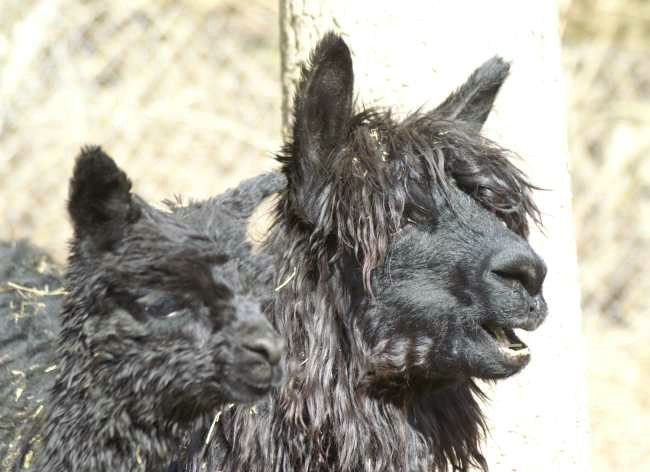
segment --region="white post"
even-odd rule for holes
[[[588,470],[586,412],[575,244],[571,214],[571,198],[563,89],[560,67],[560,55],[556,3],[548,0],[433,0],[421,1],[281,0],[281,34],[285,131],[290,103],[299,73],[299,63],[305,60],[315,43],[326,31],[333,30],[342,35],[353,52],[356,88],[361,103],[392,106],[404,112],[426,105],[433,106],[464,81],[474,68],[496,53],[512,63],[511,75],[502,89],[484,130],[489,137],[522,156],[521,165],[537,186],[549,190],[536,193],[536,197],[544,218],[544,234],[536,232],[531,236],[532,243],[545,259],[549,268],[545,291],[550,313],[546,323],[536,333],[523,333],[533,353],[531,364],[517,377],[500,382],[490,394],[489,412],[491,433],[485,449],[492,470],[532,472]]]

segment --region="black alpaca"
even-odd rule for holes
[[[24,240],[15,242],[0,242],[0,472],[11,470],[19,449],[20,441],[28,432],[34,418],[41,415],[47,394],[55,376],[56,364],[54,344],[59,327],[58,319],[64,290],[61,270],[46,253]]]
[[[59,319],[64,290],[62,270],[46,253],[25,241],[0,242],[0,471],[11,470],[19,451],[20,443],[28,434],[34,420],[40,417],[57,372],[55,346],[60,326]],[[180,221],[215,240],[236,264],[241,286],[262,302],[267,303],[273,291],[270,287],[273,270],[269,259],[252,253],[246,232],[247,223],[252,213],[266,197],[284,188],[286,180],[281,174],[269,173],[244,181],[237,187],[207,201],[193,202],[186,206],[178,201],[168,203]]]
[[[210,471],[396,471],[467,470],[473,465],[487,469],[480,444],[486,426],[477,399],[482,396],[473,379],[502,379],[520,371],[529,361],[529,349],[516,336],[513,329],[535,330],[548,312],[541,291],[546,268],[527,242],[528,218],[538,222],[538,211],[531,198],[532,187],[521,172],[509,162],[508,153],[479,134],[510,67],[499,58],[490,59],[436,109],[395,121],[388,110],[353,111],[353,63],[346,43],[330,33],[318,45],[303,72],[295,100],[293,136],[278,157],[288,183],[278,198],[276,221],[264,249],[275,258],[277,295],[267,314],[287,343],[287,380],[254,415],[237,406],[222,417],[210,457]]]
[[[256,402],[283,377],[278,363],[284,344],[262,314],[257,299],[243,294],[236,263],[225,254],[231,249],[205,221],[199,228],[184,221],[190,217],[155,209],[130,192],[130,180],[100,148],[86,148],[77,161],[70,187],[69,210],[74,228],[65,286],[69,292],[64,298],[58,338],[57,376],[42,413],[24,448],[18,465],[36,471],[156,471],[165,469],[192,431],[206,431],[219,408],[228,402]]]

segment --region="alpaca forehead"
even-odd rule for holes
[[[122,250],[126,252],[148,254],[152,260],[158,258],[166,259],[170,255],[174,256],[182,252],[187,253],[188,257],[199,259],[209,257],[218,253],[220,249],[220,244],[208,235],[202,227],[198,229],[184,221],[179,214],[162,211],[153,208],[146,203],[142,203],[142,218],[128,228],[128,233],[123,241]]]
[[[138,239],[149,240],[149,244],[165,246],[182,245],[188,240],[198,244],[203,243],[208,246],[210,242],[207,236],[183,221],[177,214],[159,211],[151,208],[147,205],[143,212],[144,216],[141,220],[134,224],[131,231]]]
[[[237,272],[223,255],[209,244],[174,243],[157,241],[152,244],[149,238],[127,244],[116,253],[107,255],[103,261],[101,270],[112,274],[112,281],[121,280],[130,287],[178,287],[173,291],[186,292],[204,292],[211,289],[217,290],[217,285],[232,290],[237,280]]]
[[[404,124],[399,124],[390,119],[380,122],[364,122],[351,132],[349,140],[342,148],[342,152],[346,155],[344,161],[353,166],[362,166],[363,176],[383,174],[392,176],[393,180],[403,181],[410,185],[430,186],[432,181],[453,183],[456,179],[449,167],[445,165],[448,160],[469,162],[469,156],[494,154],[495,150],[479,135],[473,136],[462,132],[456,133],[449,122],[425,127],[415,121]],[[471,164],[475,167],[481,164],[494,166],[500,162],[487,162],[487,156],[485,161],[472,159]]]

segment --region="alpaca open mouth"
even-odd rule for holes
[[[500,353],[504,355],[507,359],[517,362],[522,362],[527,361],[530,356],[530,351],[527,345],[520,339],[516,335],[513,329],[505,327],[501,327],[493,325],[484,325],[483,328],[496,342]]]

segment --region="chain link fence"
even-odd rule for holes
[[[212,195],[274,164],[269,153],[278,148],[280,137],[280,96],[276,5],[270,1],[120,1],[25,0],[4,0],[0,24],[0,147],[0,239],[28,237],[63,260],[70,231],[64,207],[70,170],[81,144],[101,144],[133,178],[135,191],[154,202],[178,193],[195,199]]]

